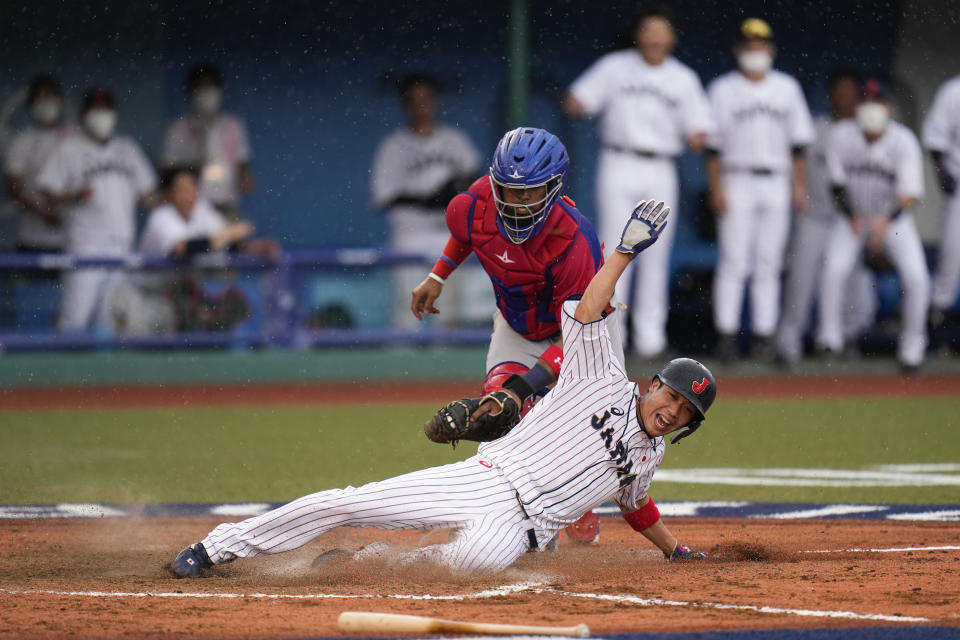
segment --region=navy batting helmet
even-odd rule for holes
[[[521,244],[538,233],[559,196],[564,184],[569,164],[568,153],[559,138],[544,129],[523,127],[508,131],[497,145],[490,170],[490,179],[498,214],[498,226],[502,234],[516,244]],[[536,188],[546,186],[545,196],[535,202],[505,203],[503,189],[507,187],[518,189]]]
[[[701,362],[688,358],[676,358],[669,362],[654,376],[654,380],[659,380],[679,393],[693,405],[698,415],[682,428],[675,432],[670,443],[675,443],[697,430],[705,418],[705,414],[716,398],[717,390],[716,380],[711,372]]]

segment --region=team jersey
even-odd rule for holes
[[[130,138],[117,136],[102,144],[84,135],[75,135],[64,140],[53,152],[37,178],[37,188],[54,193],[64,193],[90,186],[92,193],[88,199],[62,207],[61,212],[64,222],[65,248],[68,252],[94,254],[116,254],[130,251],[134,242],[136,205],[139,197],[153,190],[156,185],[155,172],[139,146]]]
[[[677,155],[683,151],[686,137],[696,133],[707,133],[713,130],[713,120],[703,87],[696,73],[673,57],[668,57],[659,65],[649,65],[638,50],[633,48],[607,54],[596,61],[571,85],[570,92],[583,106],[590,116],[602,112],[601,135],[605,144],[671,156]]]
[[[917,138],[906,126],[890,120],[882,136],[870,144],[855,121],[849,120],[837,124],[833,129],[828,142],[827,155],[833,183],[846,187],[853,214],[876,218],[888,217],[899,208],[899,199],[904,198],[922,198],[924,188],[922,154]]]
[[[182,166],[191,166],[202,169],[202,187],[204,195],[212,202],[221,205],[235,205],[240,197],[238,178],[236,174],[237,165],[250,162],[251,152],[246,127],[242,119],[232,114],[218,113],[209,122],[192,113],[180,117],[168,126],[161,155],[161,165],[165,167]]]
[[[562,310],[564,359],[556,385],[513,430],[500,439],[479,445],[478,454],[498,467],[517,492],[527,514],[533,519],[563,525],[575,521],[587,511],[611,499],[631,511],[646,496],[655,471],[663,458],[665,447],[662,437],[650,438],[641,427],[637,413],[638,386],[629,380],[619,361],[613,354],[606,319],[584,324],[573,318],[578,302],[572,299],[564,303]],[[538,442],[536,447],[528,446],[531,441]]]
[[[55,148],[69,136],[76,133],[73,128],[65,125],[49,128],[30,125],[14,136],[5,154],[5,174],[19,178],[28,197],[37,197],[37,176]],[[35,214],[25,209],[21,209],[18,231],[18,241],[20,245],[37,249],[60,250],[63,246],[63,233],[60,225],[51,225]]]
[[[221,214],[205,199],[199,198],[196,203],[189,219],[185,219],[172,204],[165,204],[153,210],[148,217],[139,242],[139,252],[145,255],[156,256],[169,256],[175,245],[181,241],[206,238],[226,227],[227,223]]]
[[[946,167],[951,176],[960,179],[960,76],[956,76],[942,85],[936,94],[932,105],[923,125],[923,143],[928,150],[941,152],[945,155]]]
[[[807,146],[813,139],[812,120],[802,90],[794,77],[772,69],[758,82],[749,81],[740,71],[731,71],[714,80],[708,88],[708,95],[717,123],[716,129],[708,139],[708,147],[721,153],[725,170],[759,169],[787,172],[791,166],[792,147]]]
[[[468,191],[458,195],[448,205],[446,219],[450,233],[456,240],[472,249],[489,277],[493,286],[498,308],[512,329],[527,339],[536,341],[556,336],[560,331],[560,310],[564,300],[573,295],[582,294],[603,262],[600,244],[592,225],[575,207],[574,202],[565,196],[556,202],[540,231],[522,244],[514,244],[500,233],[497,223],[498,216],[489,179],[485,176],[474,182]]]
[[[475,174],[479,161],[479,156],[474,146],[463,132],[452,127],[437,125],[431,135],[421,135],[406,127],[397,130],[384,139],[376,151],[371,185],[374,205],[378,208],[385,208],[399,196],[428,198],[455,177]],[[396,209],[411,207],[407,205],[396,205]],[[440,206],[435,209],[442,214],[444,207]],[[423,207],[413,205],[414,208],[422,211]]]
[[[827,144],[831,129],[837,122],[827,115],[821,115],[814,120],[814,140],[806,149],[806,189],[809,203],[803,214],[820,218],[831,218],[837,214],[838,210],[832,192],[832,182],[827,161]]]

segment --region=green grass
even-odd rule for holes
[[[401,406],[231,409],[108,410],[0,412],[0,504],[73,502],[284,501],[318,490],[381,479],[420,468],[461,459],[475,453],[475,446],[465,442],[456,449],[427,442],[420,427],[436,408],[434,404]],[[953,398],[886,398],[849,400],[720,401],[698,434],[667,449],[664,469],[704,467],[780,467],[866,469],[878,464],[960,462],[960,401]],[[662,483],[654,482],[651,493],[661,500],[702,499],[832,502],[960,503],[960,489],[955,486],[895,488],[798,488]]]

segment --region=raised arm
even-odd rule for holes
[[[594,322],[601,319],[614,292],[616,284],[633,257],[651,245],[656,241],[666,224],[670,208],[658,201],[640,201],[630,216],[621,235],[620,243],[588,285],[574,313],[574,318],[582,323]]]

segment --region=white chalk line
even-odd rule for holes
[[[569,592],[550,587],[542,587],[543,583],[524,582],[466,594],[444,595],[416,594],[286,594],[244,593],[136,592],[68,591],[35,589],[25,590],[0,588],[0,593],[15,595],[46,595],[74,597],[165,598],[205,598],[238,599],[243,598],[281,600],[340,599],[390,599],[413,600],[456,600],[483,599],[521,592],[556,595],[567,597],[619,602],[647,607],[661,606],[702,608],[720,610],[746,611],[769,614],[793,615],[803,617],[836,618],[896,622],[932,622],[931,618],[877,614],[862,614],[850,611],[796,609],[777,607],[707,602],[682,601],[645,598],[624,594],[618,595]]]
[[[827,550],[804,550],[799,553],[846,553],[855,552],[878,553],[894,553],[903,552],[926,551],[960,550],[960,546],[956,545],[942,545],[940,546],[897,547],[883,548],[855,548]]]

